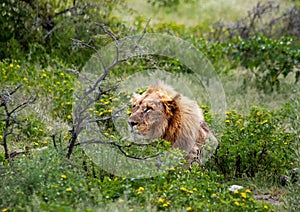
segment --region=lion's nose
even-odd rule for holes
[[[128,121],[129,124],[132,128],[138,124],[137,122],[132,121]]]

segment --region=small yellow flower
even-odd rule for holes
[[[266,120],[262,121],[260,124],[262,125],[268,122],[267,118]]]
[[[225,120],[226,123],[230,123],[230,120]]]
[[[248,189],[244,192],[248,193],[251,193],[251,190]]]
[[[15,66],[19,69],[20,67],[20,65]]]
[[[247,196],[245,192],[242,192],[241,195],[243,198],[247,198]]]
[[[169,167],[171,168],[167,168],[166,170],[173,171],[175,171],[175,168],[173,167]]]
[[[47,77],[47,74],[45,73],[42,74],[43,77]]]
[[[289,164],[293,166],[295,164],[293,162],[289,162],[291,163]]]
[[[0,134],[0,140],[4,139],[3,138],[2,134],[1,136]]]
[[[168,207],[170,204],[169,200],[168,202],[165,203],[161,206],[165,207]]]
[[[67,119],[71,120],[73,118],[71,117],[73,116],[69,115],[68,114]]]
[[[71,105],[73,103],[69,101],[65,103],[67,104],[65,105]]]
[[[3,212],[7,212],[9,210],[7,208],[3,208],[2,211]]]
[[[142,191],[145,189],[143,187],[139,187],[136,192],[137,192],[138,196],[140,194],[142,194]]]
[[[66,179],[67,177],[67,176],[63,174],[62,173],[61,178]]]
[[[119,199],[118,202],[120,203],[124,203],[126,201],[122,199]]]
[[[196,191],[197,191],[197,188],[194,188],[191,190]]]
[[[26,82],[28,82],[28,78],[25,77],[23,78],[24,82],[28,83]]]
[[[284,142],[284,145],[287,145],[288,143],[289,142]]]
[[[234,204],[237,206],[241,205],[238,203],[240,202],[235,201]]]
[[[192,207],[190,205],[187,209],[187,211],[191,211],[192,209]]]
[[[214,198],[218,197],[218,195],[214,193],[212,195],[213,199]]]
[[[114,135],[110,135],[111,138],[115,138],[115,136]]]
[[[186,191],[188,190],[184,187],[180,187],[180,190],[185,191]]]
[[[13,68],[13,64],[10,64],[9,67],[12,68]]]
[[[68,192],[73,190],[71,189],[73,188],[68,187],[70,188],[66,188],[66,192],[67,190]]]
[[[163,203],[165,200],[163,198],[159,198],[158,201],[159,203]]]
[[[34,141],[34,146],[39,146],[39,143],[35,142]]]
[[[268,206],[266,205],[264,205],[264,209],[268,209]]]
[[[234,194],[238,194],[239,193],[238,190],[234,190]]]
[[[110,104],[108,103],[110,102],[107,101],[103,102],[105,105]]]

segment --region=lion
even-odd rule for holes
[[[187,154],[185,158],[188,165],[195,163],[203,165],[204,161],[207,160],[211,153],[218,145],[218,141],[213,134],[206,123],[201,109],[198,106],[196,102],[176,92],[172,87],[161,82],[155,82],[141,95],[136,95],[131,98],[132,112],[128,120],[129,126],[131,127],[132,131],[142,135],[150,140],[161,139],[171,142],[172,148],[177,148],[186,152]],[[205,145],[208,148],[204,148]]]

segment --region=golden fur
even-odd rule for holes
[[[178,93],[171,87],[160,82],[158,82],[150,86],[147,91],[141,95],[132,97],[132,113],[128,120],[130,126],[139,133],[150,139],[164,139],[171,142],[173,148],[178,148],[187,151],[188,153],[186,157],[188,164],[195,162],[202,163],[203,155],[203,145],[210,142],[217,144],[217,140],[210,131],[206,124],[201,110],[198,106],[196,102]]]

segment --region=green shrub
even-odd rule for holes
[[[299,50],[300,46],[296,39],[292,37],[283,37],[280,39],[271,39],[267,37],[260,35],[251,37],[250,39],[238,39],[231,42],[228,47],[232,60],[233,58],[232,65],[239,64],[254,74],[255,79],[257,88],[267,91],[273,91],[274,88],[279,89],[280,87],[280,78],[283,77],[284,78],[293,73],[295,73],[295,82],[299,81],[300,75],[299,68],[300,56],[300,52]]]
[[[268,172],[273,173],[274,176],[279,176],[292,168],[295,160],[294,156],[292,153],[296,135],[295,133],[286,132],[283,126],[284,112],[280,110],[278,111],[272,111],[265,109],[256,107],[252,107],[249,115],[241,115],[234,111],[227,112],[226,122],[226,126],[220,138],[220,146],[214,159],[215,168],[228,177],[240,177],[244,176],[253,177],[260,172]]]

